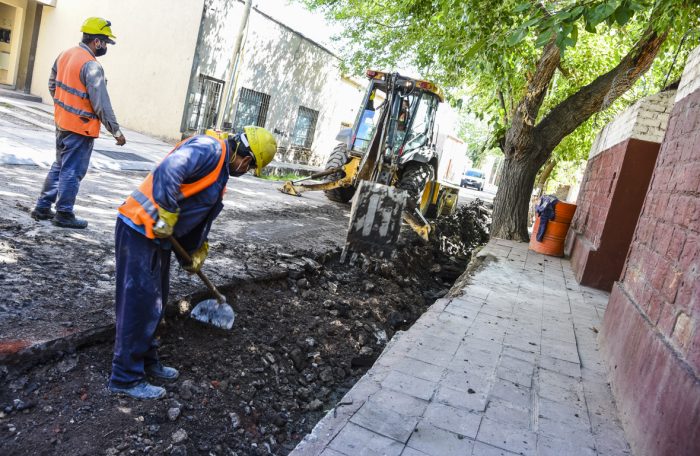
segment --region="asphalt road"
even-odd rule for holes
[[[496,193],[495,189],[492,191],[488,189],[481,191],[471,188],[460,188],[459,201],[462,203],[468,203],[477,199],[479,199],[487,203],[492,203]]]

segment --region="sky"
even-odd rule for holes
[[[323,45],[336,53],[339,49],[333,43],[332,36],[340,32],[340,26],[337,24],[333,24],[326,20],[322,13],[308,11],[302,3],[294,0],[254,0],[253,5],[260,10],[309,38]]]

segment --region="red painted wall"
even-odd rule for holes
[[[676,102],[674,106],[620,280],[614,286],[605,315],[601,336],[601,346],[610,369],[611,383],[628,439],[636,455],[700,455],[700,134],[700,88]]]
[[[607,291],[611,290],[614,282],[619,279],[652,174],[660,144],[636,139],[627,139],[598,154],[588,162],[577,201],[578,208],[569,233],[568,249],[574,273],[579,283]]]

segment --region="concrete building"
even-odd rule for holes
[[[215,124],[229,64],[244,5],[242,1],[218,0],[124,0],[117,2],[102,0],[3,0],[0,4],[0,28],[11,30],[9,43],[3,42],[0,33],[0,69],[0,81],[11,87],[39,96],[44,103],[53,103],[46,85],[50,69],[60,52],[79,43],[81,22],[88,16],[100,16],[111,20],[117,43],[100,61],[104,68],[113,105],[119,121],[126,127],[173,142]],[[226,125],[235,129],[250,124],[264,126],[275,134],[281,149],[277,160],[321,166],[335,145],[338,131],[353,124],[366,86],[365,81],[347,77],[339,70],[340,60],[331,50],[253,7],[244,32],[242,47],[235,67],[230,108],[224,119]],[[450,154],[459,154],[459,141],[450,133],[454,130],[441,127],[441,131],[455,139],[447,142]],[[450,110],[445,103],[440,110]],[[448,165],[450,173],[456,166]]]
[[[80,38],[80,25],[87,16],[101,16],[111,20],[117,43],[101,61],[104,68],[113,105],[119,121],[126,127],[173,141],[214,124],[233,45],[244,6],[242,2],[219,0],[178,1],[157,0],[146,2],[127,0],[117,2],[86,0],[61,1],[10,0],[0,3],[0,24],[11,24],[11,52],[5,52],[8,43],[0,42],[0,63],[7,67],[0,75],[6,85],[40,96],[44,103],[52,103],[46,84],[51,66],[60,52],[76,44]],[[327,49],[254,8],[251,12],[235,74],[232,108],[227,120],[235,127],[250,123],[264,126],[274,132],[281,147],[292,151],[282,157],[318,165],[332,148],[336,134],[342,126],[352,123],[364,89],[363,83],[343,76],[339,69],[340,59]]]

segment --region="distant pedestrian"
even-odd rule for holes
[[[89,17],[82,25],[82,42],[60,54],[53,65],[49,82],[49,90],[54,100],[54,116],[56,127],[56,158],[45,180],[41,194],[30,216],[37,220],[51,220],[53,224],[60,227],[81,229],[87,227],[88,222],[75,217],[73,209],[80,183],[87,171],[94,141],[99,135],[101,122],[114,137],[117,145],[124,145],[126,140],[120,129],[113,111],[107,90],[103,69],[95,58],[107,54],[107,44],[115,44],[110,22],[100,17]],[[55,203],[55,214],[50,208]]]

